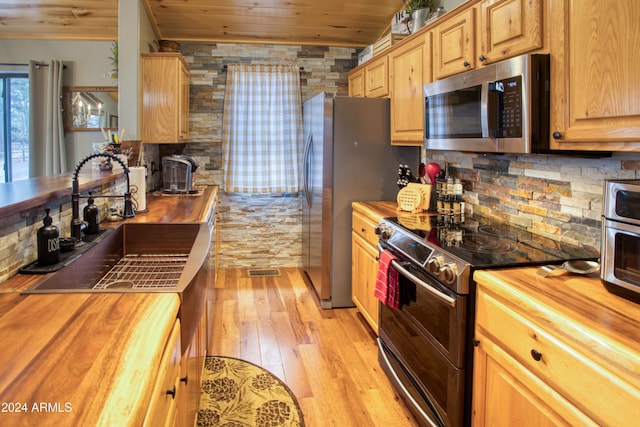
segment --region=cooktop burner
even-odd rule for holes
[[[460,248],[473,252],[507,253],[512,252],[517,248],[507,241],[491,235],[471,234],[467,236],[463,236],[462,241],[459,245]]]

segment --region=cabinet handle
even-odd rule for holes
[[[562,134],[560,132],[556,131],[554,132],[553,133],[553,138],[557,140],[561,139],[562,138]]]
[[[363,226],[361,229],[362,234],[363,233],[367,232],[366,231],[366,230]]]
[[[172,396],[172,399],[175,399],[176,393],[176,389],[175,384],[172,388],[172,389],[166,391],[166,394]]]
[[[186,377],[180,378],[180,382],[182,382],[186,384],[188,384],[188,375],[184,376]]]
[[[476,338],[473,338],[472,341],[472,343],[474,347],[478,347],[480,345],[480,341]]]
[[[487,59],[484,55],[480,55],[479,57],[479,61],[483,62]]]
[[[467,61],[464,61],[463,66],[465,67],[469,67],[470,65],[471,64]]]
[[[540,361],[542,358],[542,353],[538,352],[536,349],[532,349],[531,351],[531,355],[534,360],[536,361]]]

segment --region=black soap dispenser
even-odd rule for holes
[[[43,226],[37,230],[38,265],[45,266],[56,264],[60,261],[59,240],[59,230],[57,226],[52,225],[53,220],[49,215],[50,209],[45,209],[46,215],[43,221]]]
[[[94,204],[94,200],[91,196],[90,192],[88,202],[83,211],[83,218],[87,225],[85,230],[85,234],[98,234],[100,230],[100,215],[98,206]]]

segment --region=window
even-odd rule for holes
[[[29,80],[27,74],[5,73],[0,73],[0,131],[2,138],[2,149],[0,153],[0,166],[2,170],[0,177],[0,182],[7,182],[26,179],[29,177]]]
[[[229,65],[228,70],[223,121],[223,145],[224,189],[228,192],[257,193],[295,193],[299,191],[300,159],[300,142],[302,138],[302,116],[299,67],[287,65],[245,65]]]

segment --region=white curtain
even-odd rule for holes
[[[224,189],[228,192],[257,193],[294,193],[300,191],[299,172],[301,166],[302,108],[300,86],[300,72],[298,67],[285,65],[228,65],[223,118],[223,161]]]
[[[33,177],[55,175],[67,171],[67,162],[63,127],[62,102],[63,62],[56,60],[46,63],[30,61],[29,66],[30,96],[30,159],[29,176]]]

